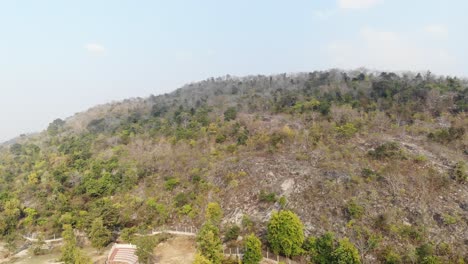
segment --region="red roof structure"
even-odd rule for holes
[[[112,248],[109,253],[106,263],[109,264],[138,264],[138,258],[136,254],[136,249],[138,248],[134,245],[130,244],[114,244]]]

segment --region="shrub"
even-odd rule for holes
[[[453,127],[449,127],[451,128],[444,128],[433,131],[435,132],[430,132],[428,135],[428,139],[441,143],[448,143],[455,140],[461,139],[465,133],[465,129],[462,127],[457,128]]]
[[[224,120],[226,121],[235,120],[237,116],[237,111],[235,107],[229,107],[224,113]]]
[[[383,159],[395,159],[399,158],[400,159],[404,158],[404,156],[402,152],[398,143],[394,142],[387,142],[385,143],[384,143],[379,146],[374,150],[369,151],[368,154],[373,158],[382,160]]]
[[[215,138],[216,143],[222,143],[226,141],[226,136],[223,134],[219,134],[218,136],[217,134],[216,140]]]
[[[189,198],[187,194],[182,192],[180,193],[178,193],[174,198],[175,206],[178,207],[182,207],[187,204],[189,203]]]
[[[223,217],[223,212],[219,204],[215,202],[210,202],[207,207],[205,217],[207,221],[217,224],[220,223]]]
[[[352,123],[347,123],[341,126],[337,126],[336,125],[335,130],[339,137],[344,138],[349,138],[353,136],[358,130]]]
[[[267,227],[267,239],[270,246],[275,254],[281,253],[287,256],[294,256],[298,255],[302,253],[302,246],[304,239],[303,225],[301,221],[297,215],[290,211],[282,211],[278,212],[273,212],[273,213]]]
[[[225,235],[224,240],[225,242],[233,240],[236,240],[238,238],[240,231],[240,227],[237,225],[232,225],[227,231]]]
[[[93,221],[89,235],[91,242],[92,246],[100,250],[106,246],[111,242],[112,236],[111,232],[103,225],[103,221],[101,218],[97,218]]]
[[[356,201],[353,197],[347,204],[346,210],[350,217],[354,219],[360,219],[362,216],[364,212],[364,208],[356,202]]]
[[[367,168],[363,168],[361,172],[361,176],[366,179],[369,180],[374,180],[382,178],[380,174],[376,172],[371,169]]]
[[[348,238],[344,237],[346,238],[341,239],[339,242],[338,248],[332,253],[333,261],[332,263],[337,264],[361,264],[359,252],[354,245],[354,244],[350,242]]]
[[[286,207],[287,201],[286,197],[285,196],[281,196],[279,200],[280,207],[283,209]]]
[[[180,180],[178,178],[170,177],[168,178],[167,178],[164,185],[166,190],[172,191],[176,186],[180,184]]]
[[[222,245],[221,241],[219,237],[219,230],[216,226],[209,222],[206,222],[202,227],[198,233],[196,240],[198,249],[201,254],[214,264],[220,264],[223,258]]]
[[[272,203],[276,202],[277,198],[275,193],[268,193],[263,190],[261,190],[259,196],[259,201],[262,202],[268,202]]]
[[[333,233],[328,232],[316,239],[310,237],[307,244],[306,249],[308,251],[313,263],[320,264],[327,264],[333,262],[333,253],[335,249],[335,237]]]
[[[401,256],[397,253],[391,250],[389,250],[385,255],[384,263],[387,264],[400,264],[402,263]]]
[[[254,223],[250,218],[249,216],[244,214],[242,218],[242,226],[244,230],[251,231],[254,229]]]
[[[262,245],[260,240],[253,234],[252,234],[248,236],[247,236],[244,243],[244,254],[242,259],[242,263],[245,264],[258,264],[263,258],[261,249]]]
[[[468,179],[468,173],[467,175],[466,170],[465,163],[462,161],[460,161],[456,163],[452,170],[452,177],[459,182],[461,182],[462,183],[467,181]]]
[[[205,257],[199,253],[198,252],[195,256],[195,258],[193,264],[211,264],[212,262]]]
[[[137,249],[135,254],[137,255],[139,263],[150,263],[152,262],[154,257],[153,254],[154,247],[156,246],[159,241],[153,236],[143,236],[137,238],[136,243]]]

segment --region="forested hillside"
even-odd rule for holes
[[[95,219],[100,219],[109,231],[136,229],[143,230],[154,227],[174,224],[200,226],[204,221],[206,205],[210,202],[219,202],[224,212],[222,232],[230,233],[238,231],[243,236],[255,232],[267,245],[266,224],[274,210],[288,209],[296,213],[304,224],[306,237],[319,237],[331,231],[338,238],[347,237],[357,248],[363,263],[438,263],[459,263],[468,261],[468,185],[466,163],[468,159],[468,82],[462,79],[424,74],[332,70],[321,72],[259,76],[214,78],[187,85],[169,94],[127,100],[96,107],[66,119],[52,121],[47,130],[35,135],[22,137],[0,147],[0,237],[13,251],[23,243],[21,235],[28,233],[59,234],[64,224],[89,234]],[[307,257],[311,250],[305,245],[302,254]]]

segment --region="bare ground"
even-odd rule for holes
[[[159,244],[155,249],[156,263],[167,264],[190,264],[193,262],[195,253],[196,251],[194,238],[180,236],[182,237],[174,237],[164,242]]]

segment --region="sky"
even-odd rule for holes
[[[237,0],[233,1],[213,0],[138,0],[86,0],[74,1],[52,0],[1,0],[0,6],[0,142],[13,138],[20,134],[41,131],[56,118],[65,118],[95,105],[132,97],[144,97],[172,91],[186,83],[224,75],[272,74],[277,73],[322,70],[333,68],[352,69],[363,67],[376,70],[419,71],[429,70],[436,74],[468,76],[468,37],[466,33],[468,0]]]

